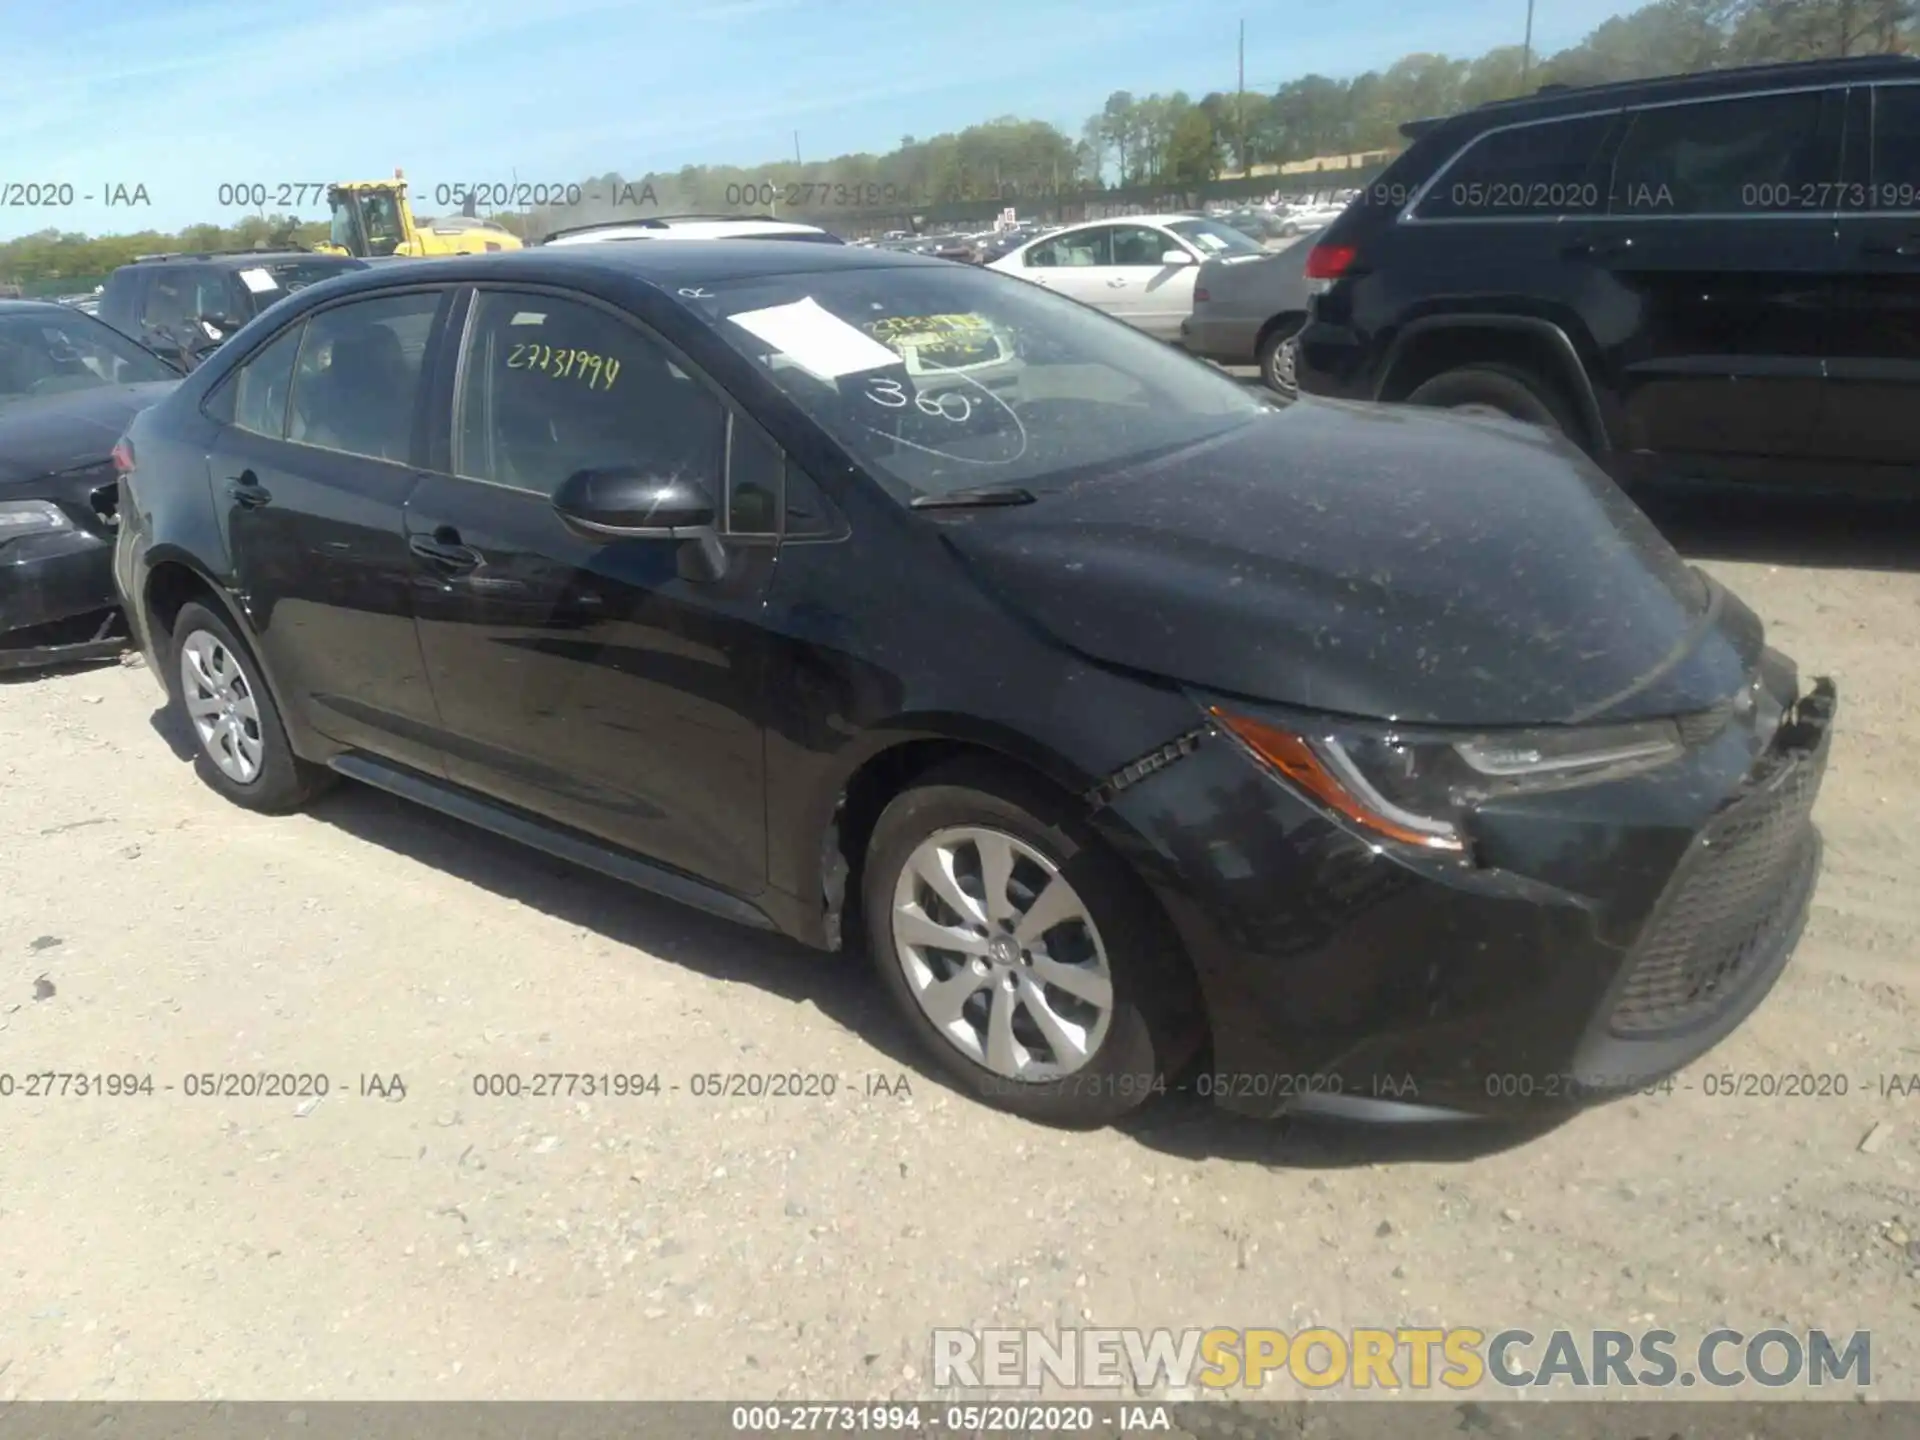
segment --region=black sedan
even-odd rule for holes
[[[1308,400],[1289,409],[1091,309],[991,272],[856,248],[661,242],[464,258],[324,282],[258,319],[131,429],[117,574],[140,640],[197,746],[202,778],[240,806],[286,812],[349,776],[705,909],[828,948],[861,943],[928,1054],[989,1103],[1049,1122],[1099,1124],[1180,1083],[1256,1116],[1300,1108],[1376,1120],[1539,1114],[1651,1086],[1715,1044],[1764,998],[1792,952],[1819,869],[1812,810],[1827,757],[1834,691],[1767,646],[1756,614],[1677,556],[1617,488],[1565,442],[1505,421]]]
[[[164,396],[179,380],[179,372],[105,324],[65,304],[0,300],[0,671],[111,657],[125,649],[127,639],[111,571],[113,520],[119,491],[111,454],[114,444],[136,412]]]

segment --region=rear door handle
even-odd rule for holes
[[[409,548],[418,557],[445,569],[456,572],[477,569],[483,562],[482,554],[462,542],[457,531],[449,526],[441,526],[430,535],[415,535],[409,538]]]
[[[1124,278],[1110,278],[1107,283],[1111,288],[1124,288],[1129,282]]]
[[[257,475],[250,468],[231,478],[227,487],[227,494],[235,503],[248,508],[257,508],[271,502],[271,494],[260,485]]]
[[[1895,243],[1880,242],[1868,243],[1862,247],[1863,253],[1871,256],[1910,258],[1920,257],[1920,235],[1910,235]]]

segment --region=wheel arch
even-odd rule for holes
[[[202,602],[227,622],[249,649],[292,742],[296,740],[296,730],[304,739],[305,719],[289,711],[282,689],[263,656],[259,640],[242,607],[224,586],[214,579],[190,553],[167,547],[148,552],[140,599],[142,625],[146,627],[162,672],[160,678],[169,696],[176,694],[171,656],[175,624],[181,610],[187,603]]]
[[[1255,344],[1256,356],[1260,349],[1275,332],[1284,328],[1289,322],[1293,322],[1292,328],[1296,332],[1305,325],[1309,317],[1308,311],[1304,307],[1299,309],[1286,309],[1278,312],[1263,323],[1256,337]]]
[[[822,902],[821,933],[812,940],[828,949],[840,949],[847,933],[845,921],[856,911],[868,845],[880,815],[892,800],[933,770],[962,759],[977,758],[1044,785],[1071,799],[1082,796],[1099,780],[1065,757],[1017,731],[955,714],[927,713],[900,717],[869,732],[864,742],[844,753],[830,780],[818,787],[801,820],[799,833],[813,845],[816,858],[804,872],[817,874]]]
[[[1424,316],[1409,323],[1392,341],[1382,365],[1374,399],[1386,402],[1401,402],[1420,385],[1446,371],[1479,363],[1507,363],[1533,370],[1558,386],[1572,405],[1581,427],[1579,439],[1592,454],[1611,449],[1610,436],[1588,368],[1569,330],[1554,321],[1538,316],[1486,314]]]

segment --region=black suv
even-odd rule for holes
[[[182,368],[189,369],[262,310],[290,292],[349,270],[365,268],[364,260],[308,252],[247,250],[231,252],[201,252],[143,256],[109,274],[97,313],[106,322]]]
[[[1601,87],[1557,89],[1402,128],[1414,142],[1331,228],[1310,258],[1309,275],[1325,284],[1299,342],[1300,387],[1311,394],[1494,411],[1564,430],[1624,484],[1655,474],[1864,488],[1908,483],[1920,444],[1909,410],[1920,390],[1920,64],[1910,57],[1885,56],[1739,69]]]

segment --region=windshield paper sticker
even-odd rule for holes
[[[898,365],[902,359],[895,352],[828,311],[810,297],[799,302],[736,314],[728,318],[822,380],[832,381],[846,375]]]
[[[268,292],[279,288],[278,282],[267,270],[259,268],[250,268],[239,271],[239,278],[249,291],[256,294]]]
[[[621,366],[616,358],[578,349],[559,348],[537,343],[520,343],[512,346],[506,361],[508,369],[538,371],[556,380],[578,380],[589,389],[606,390],[611,389]]]
[[[941,315],[892,317],[867,324],[864,328],[907,359],[911,371],[916,360],[925,360],[943,368],[988,363],[1005,357],[998,330],[985,317],[975,314],[947,314]]]

